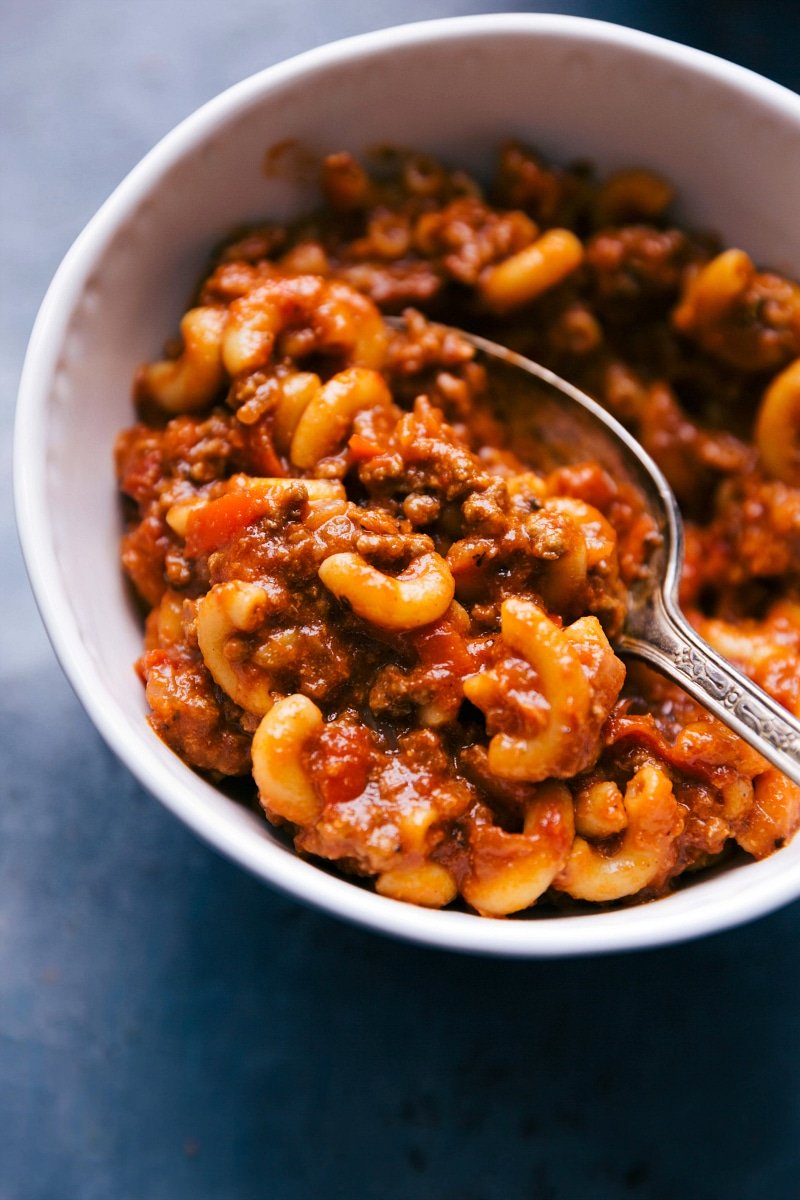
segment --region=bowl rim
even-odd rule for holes
[[[348,37],[316,47],[252,74],[204,103],[159,140],[118,185],[69,248],[46,292],[33,327],[19,383],[13,446],[14,500],[18,534],[35,600],[57,658],[72,687],[105,742],[144,787],[197,834],[244,868],[296,899],[352,923],[403,940],[454,951],[506,957],[549,958],[628,951],[674,944],[727,929],[757,918],[800,896],[800,870],[758,870],[764,864],[750,863],[721,898],[691,889],[699,900],[689,913],[670,909],[670,897],[631,909],[567,916],[495,921],[462,912],[428,910],[376,895],[299,858],[230,817],[227,801],[157,740],[143,721],[142,734],[135,734],[111,690],[106,688],[81,637],[64,587],[50,525],[47,501],[46,425],[50,393],[67,327],[85,284],[118,228],[169,168],[271,90],[321,69],[348,64],[394,48],[505,35],[554,37],[624,47],[745,92],[800,123],[800,97],[783,86],[717,56],[628,27],[584,17],[543,13],[501,13],[460,16],[413,22]]]

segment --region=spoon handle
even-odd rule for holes
[[[620,639],[619,649],[646,662],[681,687],[713,715],[722,721],[795,783],[800,784],[800,723],[757,685],[708,646],[693,629],[681,612],[657,593],[636,622],[647,639],[627,634]]]

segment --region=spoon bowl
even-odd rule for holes
[[[535,465],[546,470],[586,460],[598,462],[616,481],[630,483],[638,492],[657,532],[644,570],[629,590],[626,620],[615,646],[620,653],[640,659],[668,677],[796,783],[800,785],[800,723],[748,677],[714,651],[694,630],[679,607],[678,593],[683,557],[683,522],[674,494],[659,467],[629,432],[594,399],[546,367],[482,336],[459,330],[453,330],[475,347],[500,395],[510,395],[512,404],[524,404],[526,427],[542,456]]]

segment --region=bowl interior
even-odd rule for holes
[[[246,81],[201,110],[157,147],[119,188],[72,249],[51,288],[34,331],[20,393],[16,466],[19,525],[34,588],[53,642],[72,683],[106,739],[143,782],[202,835],[274,883],[339,914],[394,934],[463,949],[532,955],[611,950],[677,940],[746,919],[800,893],[800,841],[766,862],[720,873],[651,906],[586,916],[492,922],[465,914],[427,912],[382,899],[294,858],[265,825],[194,776],[155,738],[144,721],[144,696],[131,666],[140,651],[141,630],[118,568],[119,515],[111,454],[116,432],[132,422],[131,381],[136,365],[161,353],[165,336],[173,333],[214,243],[244,221],[286,218],[308,209],[317,200],[300,153],[267,154],[282,142],[315,156],[345,148],[360,154],[382,144],[418,147],[485,175],[501,140],[519,136],[557,162],[589,158],[603,170],[632,165],[653,166],[679,186],[682,218],[748,250],[761,263],[800,275],[800,178],[796,166],[800,140],[800,99],[744,71],[631,31],[571,18],[516,15],[434,22],[350,40],[309,54]]]

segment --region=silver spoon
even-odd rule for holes
[[[745,675],[721,657],[700,638],[681,612],[677,598],[683,555],[683,532],[681,516],[674,496],[662,472],[631,434],[593,399],[545,367],[483,337],[456,329],[452,331],[472,344],[487,361],[492,377],[504,372],[511,389],[519,395],[521,376],[525,375],[525,418],[538,445],[546,449],[549,467],[589,460],[597,461],[617,480],[628,480],[640,493],[660,535],[642,578],[630,588],[627,615],[616,648],[621,652],[644,661],[682,688],[793,781],[800,784],[800,723]]]

